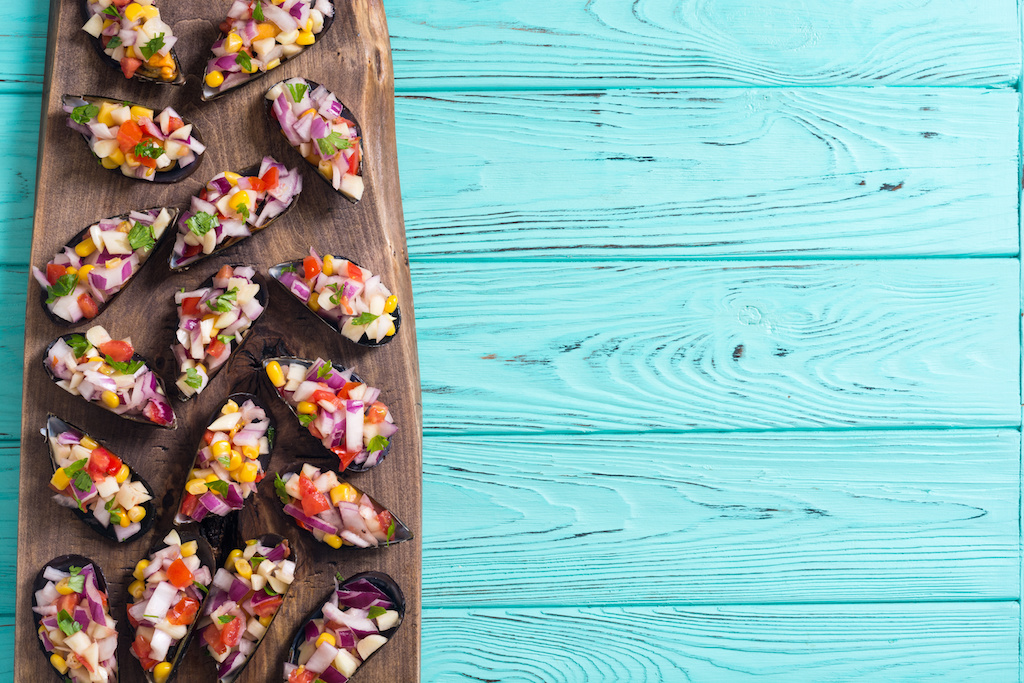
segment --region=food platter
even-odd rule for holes
[[[265,230],[176,274],[166,267],[172,240],[164,240],[126,290],[93,320],[120,336],[130,336],[136,350],[151,360],[171,395],[177,368],[170,348],[177,327],[174,292],[196,287],[227,263],[249,263],[265,276],[268,268],[316,247],[349,257],[382,277],[401,303],[402,327],[391,343],[372,348],[354,345],[282,295],[274,296],[243,344],[200,395],[185,403],[171,398],[179,426],[173,431],[131,422],[89,406],[50,382],[41,361],[46,345],[61,334],[88,330],[90,322],[58,327],[47,315],[35,290],[27,296],[19,512],[15,680],[25,682],[56,680],[38,646],[31,616],[32,581],[44,563],[62,554],[83,554],[101,566],[108,582],[112,617],[126,626],[132,567],[170,530],[188,470],[211,413],[231,392],[254,392],[276,417],[277,433],[269,470],[277,473],[300,461],[336,469],[339,462],[301,427],[261,377],[263,357],[335,358],[384,391],[398,430],[388,459],[369,471],[350,475],[354,486],[388,505],[413,533],[412,540],[382,548],[334,550],[315,540],[283,514],[270,478],[260,485],[254,498],[227,527],[232,542],[275,532],[289,539],[301,559],[288,600],[239,681],[279,680],[295,630],[318,605],[336,573],[384,572],[395,579],[407,601],[402,628],[359,672],[357,680],[419,680],[421,544],[421,408],[413,306],[397,168],[390,45],[382,3],[362,0],[336,0],[336,18],[315,44],[270,74],[204,103],[200,78],[228,4],[188,0],[159,3],[163,17],[179,39],[174,49],[188,80],[179,86],[132,81],[103,63],[85,32],[77,0],[51,0],[31,263],[41,267],[83,227],[106,217],[159,205],[188,210],[190,199],[218,172],[248,167],[267,154],[301,169],[305,183],[293,209]],[[52,412],[103,440],[147,480],[155,492],[157,516],[152,529],[131,543],[117,544],[68,519],[53,503],[46,441],[38,434]],[[207,148],[199,170],[175,184],[142,183],[99,168],[77,133],[66,126],[61,96],[85,92],[161,108],[170,106],[201,128]],[[354,205],[315,177],[316,170],[294,159],[295,153],[265,113],[263,92],[279,80],[299,76],[324,84],[358,117],[362,135],[365,195]],[[216,680],[215,665],[193,641],[175,679],[199,683]],[[142,668],[129,653],[131,628],[119,633],[120,682],[143,682]],[[29,291],[40,286],[26,277]]]

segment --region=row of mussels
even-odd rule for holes
[[[287,539],[270,533],[243,543],[218,564],[199,524],[238,513],[266,476],[275,436],[274,418],[255,395],[231,394],[209,420],[187,476],[172,529],[134,569],[127,618],[135,632],[131,650],[151,683],[167,683],[174,675],[194,631],[217,665],[217,681],[234,681],[266,634],[295,578],[296,552]],[[33,267],[45,312],[57,324],[74,324],[97,317],[139,272],[174,224],[178,228],[169,267],[179,271],[264,229],[293,206],[303,187],[300,172],[269,158],[241,172],[220,172],[193,198],[187,212],[169,206],[141,209],[98,221],[80,232],[43,268]],[[349,369],[320,358],[273,357],[262,360],[266,378],[303,427],[339,459],[339,472],[368,470],[385,459],[397,427],[380,394]],[[343,683],[397,631],[405,612],[404,596],[393,579],[376,571],[340,577],[320,608],[308,617],[295,635],[282,676],[290,683]],[[116,621],[111,617],[105,577],[96,561],[67,554],[48,562],[35,579],[33,611],[40,642],[60,680],[70,683],[118,681]],[[101,166],[133,179],[163,183],[179,182],[197,170],[207,146],[199,130],[170,107],[159,111],[108,97],[64,96],[68,126],[82,134]],[[152,527],[156,514],[153,488],[97,438],[51,414],[43,431],[52,461],[54,499],[103,536],[122,544],[138,538]],[[175,293],[178,324],[172,349],[178,368],[178,399],[185,401],[203,391],[249,334],[269,303],[266,281],[251,264],[224,265],[196,290]],[[127,419],[173,429],[178,424],[161,379],[128,338],[115,338],[95,324],[83,333],[64,334],[47,347],[43,361],[48,376],[65,391]],[[203,75],[203,100],[212,100],[274,68],[316,43],[334,20],[332,0],[234,0]],[[401,326],[397,297],[374,274],[350,260],[310,249],[309,255],[268,268],[269,275],[337,333],[358,345],[373,347],[390,342]],[[326,87],[300,77],[276,83],[266,94],[265,108],[290,144],[340,195],[356,203],[363,195],[361,131],[354,117]],[[284,514],[329,547],[378,548],[413,538],[411,531],[384,506],[331,471],[300,462],[272,476]],[[173,49],[178,39],[150,0],[81,0],[85,26],[100,53],[129,79],[181,85],[186,81]]]

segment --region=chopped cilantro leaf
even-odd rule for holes
[[[160,33],[140,48],[143,58],[148,61],[151,57],[164,47],[165,43],[164,38],[165,33]]]
[[[291,497],[286,490],[286,484],[279,474],[275,473],[274,487],[277,495],[283,504],[287,504],[291,501]]]
[[[316,375],[318,379],[322,379],[329,376],[333,368],[331,361],[326,361],[324,365],[319,368]]]
[[[88,341],[84,335],[74,334],[65,339],[65,341],[71,348],[76,358],[80,358],[84,357],[88,350],[92,348],[92,344]]]
[[[54,284],[47,287],[48,296],[46,303],[53,303],[59,298],[71,294],[74,290],[78,280],[77,274],[67,274],[60,277]]]
[[[381,606],[373,606],[369,608],[367,616],[370,619],[374,619],[381,616],[385,614],[387,610]]]
[[[392,519],[386,532],[386,537],[388,541],[392,540],[394,536],[396,528],[396,522]]]
[[[218,617],[218,621],[222,624],[227,624],[234,620],[236,617],[232,615],[223,615]]]
[[[219,221],[216,216],[205,212],[198,212],[186,221],[186,225],[192,233],[198,236],[202,236],[219,225]]]
[[[140,360],[135,360],[124,362],[114,361],[109,355],[105,355],[105,359],[108,365],[109,365],[117,371],[126,375],[132,375],[140,369],[144,364],[144,362]]]
[[[186,370],[185,384],[194,389],[198,389],[202,384],[202,377],[194,367]]]
[[[374,452],[384,450],[389,444],[389,440],[386,438],[378,434],[371,438],[367,447],[368,452]]]
[[[252,16],[254,21],[259,22],[264,22],[265,20],[264,13],[263,13],[261,0],[256,0],[253,10]]]
[[[238,288],[231,288],[221,295],[206,302],[207,306],[213,311],[221,313],[227,312],[231,310],[231,302],[237,299]]]
[[[140,249],[151,249],[155,244],[155,239],[151,225],[135,222],[130,230],[128,239],[130,245],[133,250]]]
[[[79,106],[74,108],[71,113],[71,119],[75,122],[81,124],[87,124],[94,118],[98,116],[99,110],[99,106],[90,104]]]
[[[66,636],[70,636],[81,630],[81,626],[76,622],[66,610],[61,610],[58,615],[58,625],[60,629]]]
[[[302,426],[307,427],[315,420],[315,415],[302,414],[298,416],[299,421]]]
[[[380,316],[372,314],[368,312],[364,312],[357,316],[352,319],[351,323],[356,326],[363,326],[368,325],[378,318]]]
[[[302,83],[300,84],[286,84],[287,87],[292,97],[293,102],[298,103],[302,100],[309,85]]]
[[[120,18],[120,14],[116,6],[110,5],[100,13],[116,18]]]
[[[135,145],[133,152],[135,157],[141,158],[158,159],[164,152],[164,150],[152,140],[145,140]]]
[[[205,594],[209,594],[209,589],[205,586],[197,581],[193,581],[193,585],[195,586]]]
[[[88,472],[81,470],[76,473],[72,479],[73,486],[79,491],[84,493],[90,491],[92,487],[92,480]]]
[[[235,54],[235,61],[245,73],[252,73],[253,70],[250,55],[242,50]]]
[[[344,295],[344,285],[335,284],[331,284],[327,286],[335,292],[330,297],[330,301],[335,305],[339,305],[341,299]]]
[[[112,36],[108,42],[106,48],[109,49],[114,49],[122,44],[122,39],[118,36]]]
[[[338,131],[332,131],[328,136],[316,140],[318,146],[323,157],[331,156],[342,150],[347,149],[351,147],[351,140],[344,137]]]
[[[207,482],[207,487],[222,497],[228,496],[229,486],[228,482],[219,479],[215,481]]]
[[[236,212],[240,215],[245,219],[250,219],[250,213],[246,204],[244,203],[239,203],[235,208]]]

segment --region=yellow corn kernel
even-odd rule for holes
[[[257,34],[253,41],[253,42],[271,37],[275,37],[280,31],[274,22],[264,22],[257,25]]]
[[[122,484],[127,480],[130,475],[130,468],[126,464],[122,464],[118,471],[115,475],[115,480],[118,484]],[[137,519],[132,521],[138,521]]]
[[[244,190],[240,190],[231,198],[230,205],[237,210],[239,207],[244,205],[247,209],[250,199],[249,193]]]
[[[105,262],[104,267],[108,269],[112,269],[120,267],[122,260],[120,257],[115,257]]]
[[[150,564],[150,561],[147,559],[141,559],[137,564],[133,572],[133,576],[136,580],[141,581],[144,579],[144,573]]]
[[[250,539],[245,541],[245,546],[250,546],[255,545],[257,541],[254,539]]]
[[[286,384],[285,377],[279,362],[273,361],[266,365],[266,371],[268,378],[274,386],[278,388],[282,387]]]
[[[58,490],[64,490],[70,482],[70,480],[65,473],[63,468],[59,468],[52,476],[50,482],[51,486]]]
[[[318,648],[324,643],[329,643],[332,647],[336,646],[336,640],[332,633],[327,632],[323,632],[317,639],[315,643],[315,647]]]
[[[254,460],[258,458],[259,454],[259,448],[256,446],[243,446],[242,450],[242,454],[246,459]]]
[[[97,368],[97,371],[103,374],[108,376],[112,376],[115,372],[114,368],[104,363]]]
[[[127,46],[125,49],[125,56],[129,57],[130,58],[136,58],[136,55],[134,50],[132,46]]]
[[[84,258],[90,255],[96,251],[96,246],[91,237],[87,237],[75,247],[75,253],[80,257]]]
[[[307,20],[307,21],[304,28],[305,31],[312,31],[313,24],[313,20],[311,15]]]
[[[259,623],[265,627],[269,627],[273,619],[273,615],[269,615],[264,617],[259,617]]]
[[[325,534],[323,541],[330,546],[335,549],[341,548],[342,543],[342,539],[338,536],[334,534]]]
[[[172,671],[172,664],[168,662],[162,662],[157,664],[153,671],[153,675],[154,683],[166,683]]]
[[[99,446],[98,442],[87,436],[81,438],[79,444],[84,448],[92,450]]]
[[[146,509],[140,505],[137,505],[128,510],[127,515],[129,519],[132,523],[139,522],[146,517]]]
[[[123,13],[126,19],[133,22],[137,20],[142,15],[143,7],[137,3],[133,2],[124,7]]]
[[[65,275],[73,275],[77,274],[78,270],[74,267],[69,265],[70,266],[66,266],[65,271]]]
[[[268,71],[280,66],[281,62],[280,58],[276,58],[268,62],[265,66],[265,70]]]
[[[151,109],[136,105],[130,108],[130,113],[133,120],[137,121],[142,118],[147,118],[153,121],[154,111]]]
[[[118,163],[108,156],[101,159],[100,162],[104,169],[112,170],[120,167],[121,164]]]
[[[239,549],[234,549],[230,551],[230,552],[225,561],[225,568],[229,570],[234,567],[235,561],[243,557],[243,551]]]
[[[147,20],[159,17],[159,9],[154,6],[151,5],[147,6],[143,6],[142,13],[143,17]]]
[[[208,488],[203,480],[199,479],[192,479],[186,483],[185,487],[187,492],[193,495],[199,496],[207,492]]]
[[[345,482],[339,484],[330,490],[330,494],[332,502],[335,506],[342,502],[354,502],[357,496],[357,492],[351,485]]]
[[[386,300],[384,308],[385,312],[390,314],[397,308],[398,300],[396,295],[390,295]]]
[[[258,465],[254,462],[250,461],[243,464],[236,476],[241,483],[250,483],[255,482],[258,472]]]
[[[190,557],[196,554],[198,547],[197,541],[193,540],[182,544],[180,551],[182,557]]]
[[[297,412],[301,414],[309,414],[313,415],[317,413],[317,405],[311,402],[307,401],[300,401],[297,406]]]
[[[233,31],[227,35],[224,41],[223,46],[227,53],[237,53],[243,46],[243,42],[239,35]]]
[[[312,311],[317,312],[320,308],[318,300],[318,294],[314,291],[310,296],[306,306]]]
[[[88,264],[83,266],[79,269],[77,274],[79,282],[85,283],[87,281],[89,273],[95,268],[92,264]]]
[[[393,336],[396,332],[396,328],[393,322],[386,333],[386,336]]]
[[[206,74],[205,81],[208,86],[212,88],[216,88],[223,84],[224,80],[223,73],[215,70]]]
[[[315,37],[313,33],[309,30],[305,30],[299,32],[298,38],[296,40],[296,44],[304,46],[312,45],[315,41]]]
[[[122,509],[118,508],[119,520],[119,524],[122,528],[126,528],[130,526],[132,522],[130,520],[128,516]]]
[[[210,447],[213,456],[218,458],[224,456],[229,455],[231,451],[231,447],[230,442],[225,439],[213,442]]]
[[[50,664],[62,675],[68,672],[69,668],[64,658],[55,653],[50,656]]]
[[[333,275],[334,271],[334,258],[331,254],[327,254],[323,257],[322,270],[323,274],[327,276]]]
[[[230,400],[222,407],[221,412],[223,414],[231,414],[235,413],[239,411],[239,406],[234,400]]]
[[[101,103],[99,112],[97,116],[97,122],[109,126],[116,125],[112,117],[112,112],[116,109],[118,105],[112,102],[105,101]]]
[[[69,578],[64,578],[59,581],[55,586],[57,592],[61,595],[68,595],[76,592],[69,584]]]
[[[228,181],[231,186],[235,186],[241,178],[239,174],[232,172],[228,171],[223,174],[223,177]]]
[[[101,398],[102,402],[109,408],[117,408],[120,404],[120,399],[115,392],[107,390],[102,392]]]
[[[137,579],[130,584],[128,588],[129,593],[136,602],[142,598],[145,590],[145,585],[143,581]]]
[[[108,158],[115,162],[120,166],[125,162],[125,156],[123,152],[118,148],[113,151],[113,152]]]
[[[215,474],[211,473],[204,478],[204,482],[208,483],[216,481],[218,481],[221,479]]]
[[[252,568],[249,562],[243,558],[240,557],[234,561],[234,568],[237,574],[243,578],[250,579],[252,575]]]

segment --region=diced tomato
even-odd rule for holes
[[[74,609],[79,603],[81,595],[77,593],[72,593],[60,596],[56,603],[58,613],[63,610],[73,615]]]
[[[330,508],[330,504],[325,496],[318,490],[310,479],[300,474],[299,486],[303,511],[307,516],[313,516]]]
[[[354,153],[349,159],[349,166],[347,172],[353,175],[359,175],[359,167],[361,154],[360,151],[360,146],[357,141],[353,141],[354,145]]]
[[[182,300],[182,313],[186,315],[199,315],[199,310],[198,306],[201,299],[201,297],[187,297]]]
[[[106,472],[107,475],[114,476],[119,472],[123,464],[122,460],[117,455],[109,454],[109,463]]]
[[[303,261],[304,275],[306,280],[311,280],[320,274],[322,267],[318,259],[311,255],[306,257]]]
[[[218,654],[222,654],[227,651],[227,647],[221,642],[219,630],[215,624],[211,623],[202,630],[202,638],[206,645]]]
[[[344,384],[342,388],[338,390],[338,396],[343,399],[348,399],[351,390],[361,385],[361,384],[357,382],[353,382],[349,381]]]
[[[150,671],[160,662],[149,658],[151,651],[150,642],[141,636],[137,636],[131,648],[131,649],[138,658],[141,664],[145,670]]]
[[[387,406],[377,400],[371,406],[367,413],[366,421],[372,424],[378,424],[384,421],[388,412]]]
[[[46,270],[46,277],[48,282],[52,285],[56,283],[59,278],[66,274],[66,267],[61,265],[49,263],[48,262]]]
[[[122,152],[126,154],[132,152],[137,144],[141,141],[143,133],[141,129],[135,121],[129,119],[122,124],[119,128],[117,138],[119,146]]]
[[[131,360],[134,352],[133,347],[127,342],[119,340],[111,340],[100,345],[99,348],[100,353],[110,356],[114,361],[121,362],[127,362]]]
[[[173,607],[166,617],[171,625],[188,625],[192,623],[199,609],[199,602],[193,598],[185,596]]]
[[[98,315],[98,307],[94,300],[87,292],[84,292],[78,297],[77,302],[85,318],[91,319]]]
[[[159,425],[170,425],[173,418],[173,413],[168,417],[169,409],[167,412],[154,401],[150,400],[143,409],[143,415],[152,422]]]
[[[188,586],[192,584],[194,580],[193,574],[179,557],[168,567],[167,572],[168,581],[175,587],[180,589]]]
[[[260,179],[265,183],[265,189],[270,190],[277,187],[279,179],[279,172],[277,167],[270,167],[267,171]]]
[[[253,605],[253,611],[256,616],[261,617],[266,617],[273,616],[279,608],[283,601],[283,597],[279,596],[276,596],[265,600],[257,605]]]
[[[215,433],[207,429],[203,437],[205,444],[208,445],[212,444],[213,438]]]
[[[132,627],[137,629],[139,624],[139,621],[132,616],[131,612],[128,612],[128,620]]]
[[[333,404],[336,410],[342,410],[344,407],[342,399],[335,395],[333,391],[325,390],[318,390],[313,393],[313,400],[318,403],[321,401],[328,403]]]
[[[310,434],[315,438],[319,440],[323,440],[324,436],[316,427],[314,423],[311,422],[307,428]]]
[[[229,19],[225,19],[219,26],[220,32],[225,35],[231,32],[233,27],[233,22]]]
[[[231,278],[234,274],[233,268],[229,265],[224,265],[217,273],[215,276],[218,279],[227,279]]]
[[[207,188],[204,187],[199,193],[199,198],[203,200],[206,200],[208,195],[207,194]]]
[[[360,268],[351,262],[347,262],[347,276],[348,278],[358,282],[363,282],[363,277],[362,272]]]
[[[249,177],[248,176],[247,180],[251,189],[257,192],[264,191],[266,188],[266,183],[262,179],[257,176]]]
[[[132,0],[113,0],[113,4],[118,8],[122,8],[128,5]]]
[[[168,121],[168,133],[172,132],[184,126],[183,122],[179,117],[169,116]]]
[[[120,63],[121,69],[126,78],[131,79],[142,64],[142,60],[125,56],[121,59]]]
[[[190,517],[197,507],[198,505],[198,497],[192,494],[186,492],[180,508],[180,513],[184,516]]]
[[[242,620],[236,616],[233,620],[223,625],[220,634],[220,639],[222,644],[229,648],[237,646],[240,640],[243,627]]]
[[[202,245],[191,245],[185,244],[183,251],[182,258],[187,259],[198,254],[202,247]]]
[[[288,679],[287,683],[313,683],[317,677],[316,673],[303,667],[300,667],[293,670]]]
[[[133,153],[127,155],[134,158],[143,166],[154,169],[156,168],[156,160],[146,156],[136,157]]]
[[[381,528],[386,535],[393,521],[392,515],[388,510],[384,510],[377,515],[377,520]]]
[[[101,478],[105,477],[110,461],[111,453],[104,448],[99,446],[91,451],[86,469],[93,478]]]
[[[220,340],[215,338],[210,343],[207,348],[207,353],[211,356],[218,358],[223,354],[226,349],[226,345]]]
[[[343,470],[347,468],[361,451],[348,451],[340,447],[330,448],[339,458],[340,463],[339,470]]]

